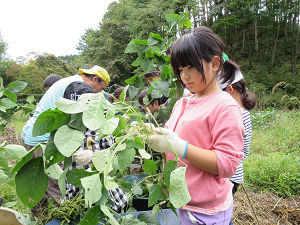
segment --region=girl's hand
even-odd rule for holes
[[[155,151],[163,153],[164,152],[169,152],[174,153],[174,150],[180,156],[184,158],[185,158],[186,153],[188,145],[188,142],[182,139],[174,132],[168,129],[162,128],[154,128],[154,132],[155,134],[150,136],[149,139],[151,146],[151,148]]]

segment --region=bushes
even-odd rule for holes
[[[245,162],[244,166],[245,170],[245,179],[247,186],[251,187],[255,190],[269,191],[277,194],[281,196],[285,197],[293,195],[300,195],[300,171],[299,158],[293,154],[287,155],[284,153],[278,152],[273,153],[269,153],[268,155],[264,156],[250,155]]]

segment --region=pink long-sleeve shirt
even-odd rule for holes
[[[175,105],[170,118],[166,124],[166,128],[172,130],[181,138],[188,141],[191,144],[200,148],[210,150],[215,152],[217,157],[217,162],[219,174],[218,176],[205,171],[197,167],[185,159],[180,159],[187,164],[186,179],[189,192],[191,196],[191,200],[187,205],[181,208],[188,210],[206,214],[214,214],[227,209],[232,204],[232,185],[228,178],[234,174],[243,155],[242,151],[243,147],[243,141],[244,129],[241,110],[237,102],[227,93],[222,91],[203,98],[188,97],[180,99]],[[175,160],[175,155],[172,153],[166,153],[166,160]],[[179,166],[184,166],[183,164],[179,163]]]

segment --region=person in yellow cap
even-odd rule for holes
[[[90,69],[79,69],[79,74],[84,76],[82,76],[82,77],[85,83],[86,83],[93,87],[96,93],[102,90],[108,85],[110,81],[110,77],[106,70],[99,66],[95,65]]]
[[[64,97],[65,92],[68,86],[75,82],[84,82],[93,88],[95,93],[97,93],[101,91],[107,86],[110,81],[110,77],[106,70],[99,66],[94,66],[90,69],[79,69],[78,74],[69,77],[63,78],[54,83],[45,93],[40,101],[37,106],[32,117],[28,120],[23,128],[22,135],[23,142],[25,147],[29,150],[38,144],[43,142],[47,142],[50,136],[50,132],[40,136],[33,136],[32,134],[33,126],[35,122],[39,115],[49,109],[54,110],[56,107],[55,102],[60,98]],[[61,194],[56,180],[49,178],[48,183],[48,187],[47,191],[45,195],[38,205],[47,206],[47,198],[50,197],[55,200],[60,200]],[[32,214],[36,217],[39,213],[40,206],[36,206],[36,207],[32,208]],[[34,154],[36,158],[42,155],[42,151],[35,151]]]

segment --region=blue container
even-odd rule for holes
[[[179,219],[178,218],[171,209],[163,209],[161,210],[160,210],[157,217],[156,218],[158,222],[162,225],[179,225],[181,224]],[[137,217],[140,213],[145,212],[152,214],[152,211],[150,210],[146,210],[148,211],[130,212],[120,214],[122,215],[122,216],[131,214]],[[56,220],[53,220],[46,224],[47,225],[59,225],[61,224],[61,220]],[[100,225],[100,223],[97,224]]]

